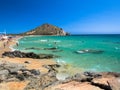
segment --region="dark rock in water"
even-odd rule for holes
[[[57,47],[45,48],[36,48],[32,47],[34,48],[27,48],[30,49],[41,50],[57,50],[58,48]]]
[[[120,42],[111,42],[114,44],[120,44]]]
[[[44,48],[44,50],[56,50],[57,48],[58,47],[54,47],[50,48]]]
[[[85,49],[87,50],[80,50],[75,52],[79,54],[89,53],[96,54],[100,54],[104,52],[105,51],[99,50]]]
[[[51,51],[54,52],[62,52],[64,50],[53,50],[55,51]]]
[[[45,55],[47,54],[41,54],[39,55],[40,59],[45,59],[54,58],[54,55],[50,54]]]
[[[105,51],[99,50],[91,50],[90,53],[96,54],[100,54],[104,52]]]
[[[48,59],[58,57],[51,54],[39,54],[39,55],[32,52],[26,53],[18,51],[14,51],[12,52],[6,52],[2,54],[2,56],[6,56],[14,58],[15,57],[24,58],[28,58],[41,59]]]
[[[41,48],[38,48],[33,47],[29,48],[25,48],[25,50],[33,49],[36,50],[41,50]]]

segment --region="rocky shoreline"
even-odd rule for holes
[[[31,69],[26,69],[24,65],[15,63],[8,62],[2,61],[0,61],[0,83],[16,82],[29,81],[29,82],[25,87],[23,90],[73,90],[71,89],[64,89],[69,87],[62,87],[63,85],[68,84],[74,81],[74,83],[79,83],[79,85],[83,85],[87,83],[87,85],[90,87],[86,87],[89,89],[79,89],[84,86],[82,86],[75,90],[120,90],[120,73],[108,72],[97,73],[93,72],[85,72],[79,73],[79,72],[72,76],[65,78],[65,80],[59,80],[56,76],[57,72],[57,68],[61,67],[61,66],[57,64],[49,65],[42,66],[48,69],[48,72],[43,74],[39,70],[35,69],[29,70]],[[91,87],[92,87],[92,89],[88,88]],[[58,86],[61,85],[61,87]]]
[[[36,54],[32,52],[26,53],[19,51],[11,51],[13,52],[9,51],[8,52],[4,52],[2,55],[2,57],[6,57],[5,56],[12,58],[16,57],[23,58],[27,58],[40,59],[49,59],[57,57],[59,57],[51,54]]]
[[[120,73],[112,72],[98,72],[100,73],[94,72],[84,72],[79,71],[76,73],[72,75],[69,75],[65,77],[62,79],[60,78],[63,78],[62,73],[58,78],[58,73],[59,73],[58,69],[62,67],[62,66],[54,62],[55,63],[47,61],[48,60],[55,57],[59,57],[58,56],[42,54],[38,55],[34,53],[26,53],[18,51],[12,51],[14,52],[9,51],[2,53],[2,58],[0,58],[0,90],[120,90]],[[5,57],[10,57],[8,58]],[[17,60],[16,58],[17,56]]]
[[[87,83],[85,82],[90,83],[88,84],[95,87],[93,88],[96,90],[98,89],[95,89],[96,88],[99,88],[99,90],[120,90],[119,84],[118,81],[117,81],[120,76],[120,74],[116,73],[98,73],[100,74],[96,73],[86,72],[82,73],[78,73],[73,76],[69,77],[62,81],[58,80],[56,77],[56,72],[53,70],[51,70],[51,71],[47,73],[47,74],[40,77],[37,81],[35,79],[33,82],[33,80],[26,86],[25,90],[28,90],[34,88],[35,90],[56,90],[56,88],[54,89],[54,87],[61,84],[61,85],[68,84],[73,81],[78,82],[82,84],[83,83]],[[107,77],[104,75],[106,75],[110,76],[111,74],[111,77],[114,77],[114,80],[113,78],[111,83],[111,81],[108,81],[111,79],[107,79],[109,80],[105,82],[107,83],[104,83],[101,81],[98,80],[103,79]],[[69,90],[67,89],[61,88],[57,88],[57,90]],[[87,89],[90,90],[94,90],[93,89],[89,89]],[[73,89],[68,89],[71,90]],[[36,84],[37,82],[37,86]],[[117,83],[114,83],[115,82]]]

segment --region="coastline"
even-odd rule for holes
[[[14,38],[13,37],[12,41],[9,42],[5,48],[4,49],[4,45],[3,47],[2,44],[7,41],[0,41],[1,45],[2,47],[0,47],[2,50],[0,52],[0,59],[14,63],[24,64],[25,61],[28,61],[32,63],[26,66],[28,67],[26,68],[31,69],[36,69],[43,68],[41,69],[40,70],[40,71],[43,70],[41,71],[45,72],[49,71],[45,68],[41,66],[45,65],[49,65],[56,64],[56,62],[51,59],[41,59],[43,60],[38,59],[26,58],[14,58],[4,57],[3,59],[2,54],[2,53],[7,52],[9,52],[14,51],[10,48],[13,47],[15,44],[16,46],[16,42],[17,43],[19,39],[23,38],[25,37],[19,36],[18,36]]]
[[[0,59],[2,57],[2,53],[9,51],[13,51],[12,50],[11,46],[12,48],[15,44],[16,46],[16,42],[17,43],[19,39],[24,38],[20,36],[16,36],[18,37],[14,37],[11,41],[7,42],[9,40],[0,41],[0,50],[1,48],[0,55]],[[6,43],[6,46],[4,48],[4,43]]]
[[[58,89],[67,90],[85,90],[86,87],[88,88],[86,90],[102,90],[106,88],[110,88],[105,90],[119,90],[120,78],[120,74],[114,73],[115,72],[111,73],[107,72],[102,73],[90,72],[82,72],[79,70],[72,75],[70,76],[66,75],[65,71],[69,71],[69,65],[67,65],[63,66],[60,70],[59,67],[60,67],[54,60],[50,59],[41,59],[23,58],[16,58],[18,57],[12,58],[6,57],[2,58],[1,56],[0,61],[1,59],[1,63],[5,63],[6,65],[6,62],[17,64],[25,66],[25,71],[27,68],[28,72],[30,70],[39,70],[40,74],[41,75],[35,76],[37,75],[30,76],[31,79],[25,78],[25,80],[14,81],[2,81],[4,82],[0,83],[0,87],[2,87],[2,89],[1,90],[36,90],[36,89],[41,90],[54,90]],[[4,47],[2,53],[6,51],[10,51],[12,50],[8,47],[15,45],[18,39],[19,38],[15,38],[12,43],[11,41],[8,46],[5,49]],[[17,72],[17,75],[21,75],[21,71],[19,69]],[[43,89],[41,89],[39,85],[43,85],[41,86],[45,88]],[[116,89],[109,89],[111,88],[118,88]],[[57,73],[58,71],[62,73]],[[65,67],[66,69],[66,70],[64,70]],[[71,67],[70,70],[72,70]],[[75,71],[74,69],[73,71]],[[39,84],[36,84],[37,83]]]
[[[56,62],[50,59],[41,59],[43,60],[38,59],[26,58],[14,58],[6,57],[2,57],[2,54],[5,52],[9,52],[13,51],[11,47],[13,47],[17,43],[19,39],[24,38],[20,36],[20,37],[18,36],[14,38],[4,47],[3,44],[7,42],[7,40],[3,41],[0,41],[0,47],[1,45],[0,50],[1,48],[0,53],[0,62],[5,63],[9,63],[7,62],[11,63],[24,65],[26,68],[26,69],[33,70],[33,69],[38,70],[42,73],[43,73],[43,74],[48,72],[48,69],[42,66],[47,65],[52,65],[56,64]],[[0,83],[0,90],[24,90],[25,86],[31,81],[26,80],[28,81],[24,80],[26,81],[15,82],[17,81],[7,82]],[[24,63],[27,61],[30,63],[28,64]]]

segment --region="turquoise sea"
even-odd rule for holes
[[[19,45],[18,47],[14,46],[14,48],[20,50],[24,52],[33,52],[39,54],[39,53],[52,54],[60,56],[60,57],[53,59],[56,60],[58,62],[67,63],[73,66],[74,67],[79,67],[85,70],[90,71],[107,71],[116,72],[120,72],[120,35],[74,35],[72,36],[28,36],[23,38],[19,40]],[[87,53],[81,54],[76,53],[76,51],[80,50],[84,50],[85,49],[102,50],[105,52],[96,54],[91,53]],[[57,50],[44,50],[44,48],[54,48],[52,47],[57,47]]]

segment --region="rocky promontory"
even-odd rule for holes
[[[24,35],[59,35],[64,36],[65,35],[69,35],[69,33],[65,32],[63,29],[53,25],[47,23],[45,24],[44,24],[33,29],[27,32],[21,34]]]

